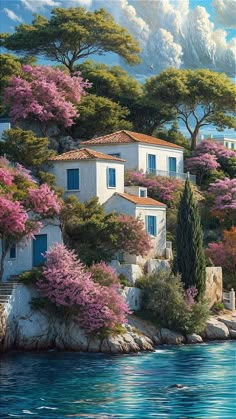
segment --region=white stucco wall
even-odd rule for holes
[[[119,144],[91,145],[85,146],[90,149],[101,152],[105,154],[109,154],[120,153],[120,158],[125,160],[125,169],[138,169],[138,144],[136,143],[129,143],[125,144]]]
[[[48,170],[56,176],[56,184],[64,189],[64,196],[75,195],[82,202],[87,200],[96,195],[96,187],[97,183],[96,176],[96,161],[54,161],[52,167]],[[76,190],[68,191],[67,188],[67,169],[79,169],[80,182],[80,189]]]
[[[157,208],[152,206],[148,207],[141,206],[137,206],[136,208],[135,215],[136,217],[141,219],[144,223],[146,229],[145,221],[146,223],[146,216],[156,216],[157,218],[157,236],[151,236],[153,247],[153,251],[151,251],[149,256],[162,256],[164,253],[166,246],[166,209],[164,208]]]
[[[152,215],[157,217],[157,237],[151,237],[153,248],[148,257],[163,256],[165,251],[166,245],[166,209],[161,207],[145,206],[140,206],[136,205],[129,201],[119,196],[114,195],[104,204],[104,208],[107,213],[114,211],[118,213],[123,213],[134,216],[141,219],[143,222],[146,229],[145,223],[147,215]],[[142,263],[142,260],[137,259],[135,255],[126,255],[125,259],[127,263]]]
[[[27,270],[31,270],[33,266],[33,240],[29,240],[27,244],[18,244],[16,247],[16,259],[10,259],[8,250],[4,265],[5,267],[4,275],[2,280],[5,280],[12,275],[17,275]],[[49,224],[42,228],[39,234],[47,234],[47,248],[49,249],[53,244],[58,243],[63,243],[62,238],[61,231],[58,225],[54,224],[56,225]]]
[[[96,174],[97,172],[96,179],[96,194],[99,198],[99,201],[102,205],[106,201],[116,192],[123,193],[124,191],[124,162],[100,161],[102,160],[96,162]],[[108,169],[113,167],[116,171],[116,187],[108,187],[107,179],[108,175]]]
[[[106,213],[115,212],[119,214],[122,213],[130,215],[135,216],[136,208],[135,204],[125,199],[124,199],[118,195],[113,195],[108,201],[103,204]]]
[[[169,157],[173,157],[176,158],[176,167],[178,173],[183,173],[183,164],[184,166],[183,159],[183,151],[178,149],[174,149],[166,147],[158,147],[154,145],[144,144],[138,144],[139,152],[139,157],[138,166],[139,170],[147,171],[148,167],[147,165],[148,161],[148,154],[152,154],[156,155],[156,170],[169,171]]]
[[[53,166],[48,170],[56,176],[56,184],[64,189],[64,196],[75,195],[82,203],[88,200],[92,197],[98,197],[100,203],[105,202],[115,192],[124,192],[124,163],[120,162],[100,160],[86,160],[84,161],[57,161],[53,162]],[[79,169],[79,175],[80,179],[79,184],[79,190],[75,190],[67,191],[67,169]],[[107,182],[107,172],[108,168],[116,168],[116,188],[109,188]]]

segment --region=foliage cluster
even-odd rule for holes
[[[159,273],[154,273],[145,277],[138,281],[138,286],[143,289],[143,310],[146,315],[159,326],[168,328],[185,334],[194,333],[192,332],[199,333],[203,331],[209,314],[208,306],[205,301],[194,301],[188,297],[194,295],[191,290],[184,290],[184,289],[180,274],[175,276],[171,271],[163,271]]]
[[[214,262],[215,266],[222,266],[223,270],[224,286],[230,289],[232,287],[236,288],[236,281],[235,277],[236,267],[236,227],[233,227],[229,230],[224,230],[223,237],[221,241],[209,243],[209,244],[206,250],[206,255]]]
[[[76,256],[74,252],[66,249],[64,245],[54,245],[46,254],[46,262],[42,272],[43,274],[36,282],[42,296],[47,298],[53,304],[58,307],[68,308],[70,313],[75,315],[82,327],[89,333],[97,331],[104,328],[111,328],[118,324],[122,324],[126,322],[126,316],[129,312],[128,306],[119,292],[120,286],[118,282],[108,283],[108,275],[113,275],[110,270],[106,268],[104,284],[100,284],[103,280],[101,273],[104,266],[93,266],[90,273]],[[92,276],[94,272],[96,282],[94,282]]]
[[[211,182],[218,178],[223,178],[227,176],[233,178],[236,176],[236,151],[228,149],[224,146],[215,142],[211,139],[201,141],[196,147],[191,157],[186,160],[186,167],[191,173],[196,174],[198,183],[201,187],[206,188],[209,184]]]
[[[7,251],[7,246],[11,246],[21,241],[26,241],[33,237],[41,229],[42,225],[41,220],[52,217],[60,213],[61,205],[55,193],[45,184],[38,186],[28,170],[18,164],[13,168],[5,158],[0,158],[0,226],[1,256],[0,279],[2,279],[4,268],[4,263]]]
[[[143,223],[134,217],[126,215],[117,215],[113,213],[106,214],[103,208],[98,202],[98,198],[93,198],[84,203],[79,202],[76,197],[72,196],[66,199],[61,214],[61,221],[64,240],[68,247],[74,249],[82,262],[88,265],[99,262],[111,260],[117,252],[127,252],[131,254],[138,254],[143,255],[147,254],[151,247],[150,239],[144,228]]]

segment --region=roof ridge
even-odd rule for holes
[[[124,130],[122,131],[124,132],[132,139],[136,142],[141,142],[139,141],[132,135],[130,131]],[[138,132],[137,134],[139,134]]]

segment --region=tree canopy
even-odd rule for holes
[[[42,56],[50,60],[56,61],[66,66],[72,74],[74,70],[74,65],[78,60],[83,59],[93,54],[97,54],[101,55],[108,52],[115,53],[122,57],[129,64],[135,64],[141,62],[137,54],[141,51],[138,44],[132,37],[126,29],[117,24],[111,14],[102,8],[94,11],[89,11],[81,7],[64,9],[62,8],[56,8],[52,10],[50,19],[40,15],[35,15],[31,25],[27,24],[22,24],[16,27],[16,32],[11,35],[5,34],[2,37],[2,44],[7,49],[21,54]]]
[[[180,70],[171,68],[147,80],[145,84],[145,91],[150,100],[157,101],[165,106],[172,106],[176,114],[177,118],[183,121],[191,137],[192,144],[191,145],[192,149],[196,148],[197,139],[200,129],[207,125],[213,124],[220,129],[236,127],[235,108],[236,87],[226,75],[204,69],[194,70]]]

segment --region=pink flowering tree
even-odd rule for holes
[[[135,185],[146,187],[148,190],[148,195],[154,199],[159,200],[163,202],[169,206],[174,206],[177,202],[179,198],[181,192],[183,188],[183,182],[179,179],[164,177],[160,176],[146,175],[141,171],[134,172],[132,171],[126,171],[126,177],[125,182],[126,186]]]
[[[109,266],[103,261],[100,262],[92,265],[89,269],[90,272],[93,278],[93,280],[101,285],[108,286],[114,285],[118,287],[120,286],[120,282],[117,274],[114,269],[110,266]]]
[[[216,170],[220,165],[217,161],[217,160],[216,156],[212,154],[206,153],[207,154],[200,155],[187,159],[186,165],[186,169],[197,176],[197,180],[199,185],[200,185],[201,187],[204,176],[208,174],[210,172],[208,171]]]
[[[72,125],[75,119],[79,117],[76,106],[80,101],[82,96],[85,95],[85,88],[91,87],[89,82],[83,80],[78,72],[73,74],[73,76],[68,75],[64,71],[50,67],[22,65],[22,76],[15,76],[10,79],[8,87],[5,89],[4,100],[6,104],[10,107],[10,113],[13,123],[28,119],[27,120],[39,123],[42,133],[45,135],[50,124],[58,124],[61,126],[68,127]]]
[[[42,226],[41,222],[44,218],[48,218],[52,217],[60,212],[60,204],[54,192],[49,189],[47,185],[38,186],[31,176],[29,172],[21,166],[11,167],[8,161],[4,158],[0,158],[0,233],[1,249],[0,272],[0,280],[2,280],[4,269],[4,263],[7,251],[7,247],[22,241],[26,241],[33,238],[35,234],[39,232]]]
[[[232,227],[236,222],[236,179],[226,178],[222,180],[218,179],[215,183],[211,183],[208,192],[212,195],[213,199],[213,206],[212,210],[215,215],[222,221],[226,220],[230,220]]]
[[[74,251],[69,250],[63,245],[54,245],[46,254],[46,262],[43,271],[43,276],[37,281],[37,285],[42,295],[48,298],[50,302],[59,307],[73,309],[76,318],[87,333],[96,332],[103,328],[111,328],[118,324],[126,323],[126,316],[129,312],[128,307],[123,298],[119,293],[119,287],[115,282],[108,286],[104,286],[94,282],[92,276],[94,268],[90,273],[76,256]]]
[[[117,217],[117,237],[119,244],[119,248],[123,251],[132,254],[144,256],[148,254],[151,249],[151,241],[149,236],[146,232],[144,228],[144,223],[140,220],[135,217],[124,214],[119,214]]]
[[[186,160],[186,167],[191,173],[196,174],[199,186],[201,186],[207,176],[211,175],[212,171],[216,171],[223,170],[227,174],[230,170],[230,161],[236,158],[236,151],[228,149],[224,146],[213,141],[210,139],[201,141],[197,146],[192,156]],[[218,172],[219,177],[221,172]]]

